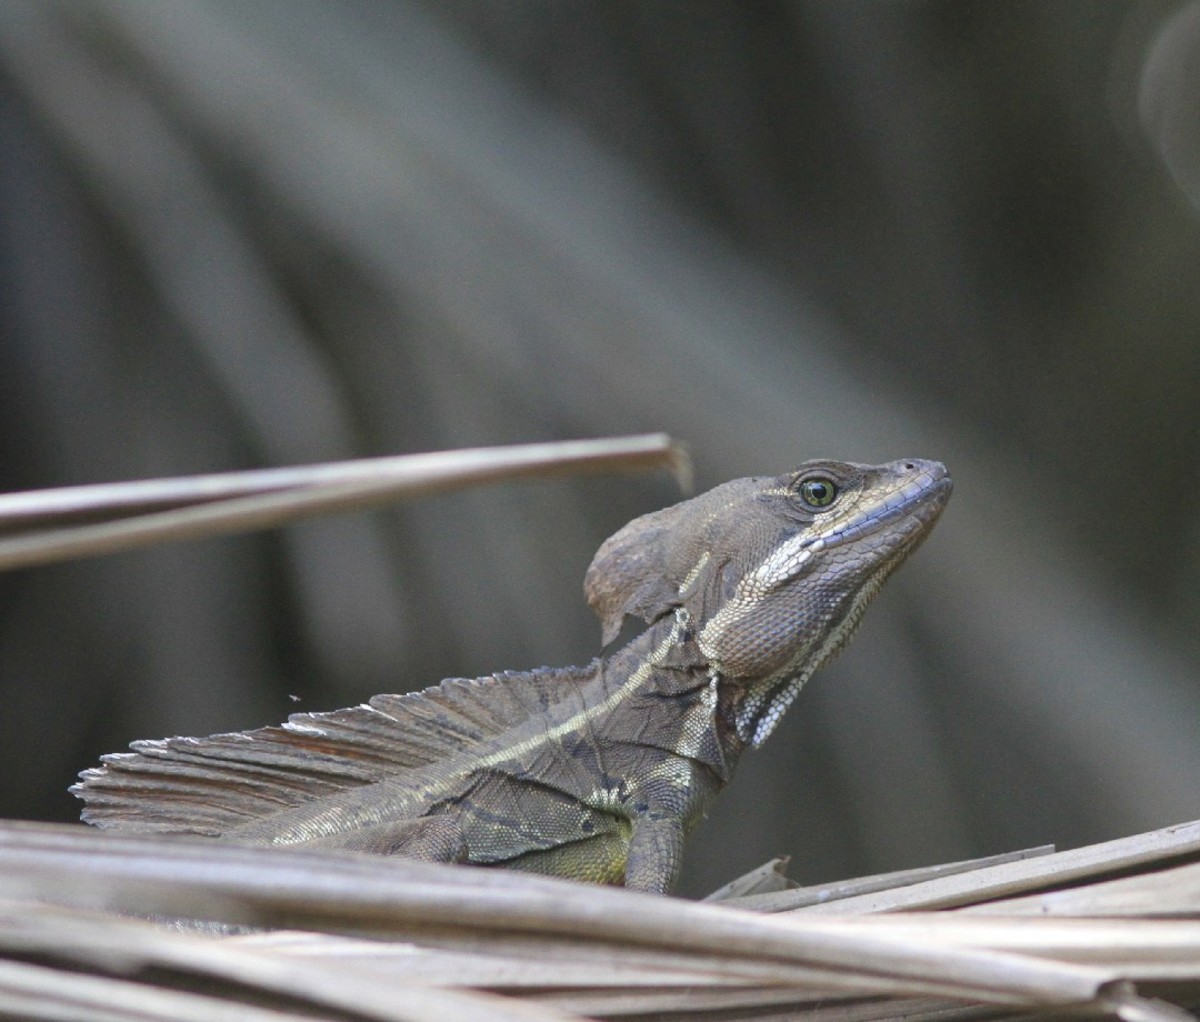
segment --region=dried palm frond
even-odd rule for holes
[[[671,468],[683,486],[687,486],[687,456],[663,434],[521,445],[438,452],[189,477],[90,485],[0,495],[0,570],[115,552],[172,540],[191,540],[214,535],[274,526],[302,518],[361,509],[504,480],[555,475]]]
[[[1200,823],[1062,853],[1043,848],[809,888],[791,886],[777,860],[719,891],[708,906],[514,873],[380,858],[112,835],[77,827],[0,823],[0,1016],[60,1019],[291,1019],[317,1016],[403,1020],[621,1018],[773,1019],[804,1015],[827,1020],[994,1017],[1018,1014],[1115,1014],[1130,1021],[1175,1018],[1200,999]],[[514,475],[683,465],[679,452],[663,436],[486,450],[20,494],[0,498],[0,565],[25,564],[240,528]],[[1134,982],[1168,989],[1172,1001],[1155,1001],[1134,990]]]
[[[810,908],[759,914],[727,903],[700,904],[510,872],[373,857],[122,836],[67,826],[7,823],[0,830],[0,1012],[18,1016],[36,1001],[47,1018],[185,1018],[200,1017],[291,1018],[331,1012],[337,1017],[390,1019],[636,1017],[719,1020],[806,1017],[829,1019],[961,1018],[1072,1014],[1115,1015],[1126,1020],[1179,1019],[1200,1001],[1200,898],[1193,880],[1200,851],[1200,822],[1069,852],[959,865],[951,877],[895,874],[893,895],[921,905],[949,897],[936,886],[954,884],[957,911],[825,914]],[[997,891],[1038,892],[1038,914],[1031,914],[1028,897],[997,901]],[[819,903],[852,908],[871,893]]]

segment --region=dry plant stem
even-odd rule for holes
[[[429,983],[459,984],[465,974],[477,978],[477,985],[510,987],[621,986],[780,984],[795,978],[786,968],[763,962],[724,962],[644,948],[561,940],[549,941],[512,937],[503,942],[446,937],[443,943],[423,940],[419,947],[309,933],[276,933],[229,938],[231,942],[299,958],[334,958],[345,963],[420,978]],[[941,913],[898,917],[846,917],[830,923],[833,930],[844,924],[851,933],[877,926],[891,934],[944,945],[989,948],[1108,967],[1135,981],[1188,981],[1200,973],[1200,925],[1189,921],[1000,918],[985,920]]]
[[[1031,859],[1014,862],[875,894],[870,894],[812,906],[797,910],[805,914],[865,914],[906,910],[951,908],[1020,895],[1066,883],[1101,877],[1159,861],[1200,856],[1200,822],[1189,822],[1129,837]]]
[[[978,1022],[978,1020],[1010,1017],[1014,1014],[1010,1010],[992,1005],[965,1005],[960,1002],[936,999],[873,999],[839,1004],[814,1004],[804,1011],[805,1022],[882,1022],[886,1020],[903,1020],[907,1022]],[[795,1012],[754,1015],[756,1022],[795,1022]],[[723,1022],[728,1015],[705,1015],[705,1022]],[[1030,1019],[1034,1017],[1033,1012],[1021,1012],[1020,1017]]]
[[[787,1007],[806,1016],[816,1002],[813,998],[801,996],[795,989],[773,987],[725,990],[717,989],[603,990],[555,991],[530,996],[535,1003],[549,1005],[586,1016],[621,1016],[687,1012],[704,1013],[703,1018],[707,1021],[709,1012],[720,1010],[744,1012],[754,1008]]]
[[[163,932],[158,927],[136,920],[77,917],[29,912],[29,906],[15,906],[8,913],[0,905],[0,947],[7,953],[32,954],[69,961],[120,974],[148,966],[219,981],[234,989],[246,988],[287,1000],[303,999],[307,1002],[372,1018],[410,1022],[439,1022],[447,1018],[472,1018],[494,1022],[551,1022],[575,1017],[562,1012],[465,990],[451,990],[420,983],[398,984],[393,978],[350,968],[342,960],[302,961],[232,946],[226,941]],[[56,971],[44,969],[26,974],[19,985],[14,978],[6,989],[0,972],[0,1009],[7,989],[30,995],[58,996],[64,988],[54,983]],[[180,1018],[222,1018],[221,1008],[235,1007],[229,1002],[204,998],[196,1006],[188,1003],[189,994],[179,994],[183,1005],[172,1006],[173,991],[159,990],[166,1002],[163,1011],[178,1010]],[[103,992],[112,987],[111,1004],[122,1005],[120,980],[89,977],[72,996],[86,997],[96,990],[98,1004],[104,1004]],[[137,987],[131,983],[126,1011],[138,1011]],[[263,1018],[293,1018],[270,1011]],[[0,961],[0,968],[14,963]]]
[[[1189,919],[1156,919],[1052,918],[1025,916],[971,915],[964,913],[906,913],[869,916],[850,916],[825,919],[831,931],[847,934],[880,930],[920,945],[991,948],[1063,961],[1084,962],[1113,969],[1128,979],[1166,981],[1196,977],[1200,971],[1200,921]]]
[[[468,998],[425,993],[409,996],[410,988],[461,986],[522,991],[538,1003],[568,1012],[605,1015],[657,1011],[703,1011],[785,1005],[808,1012],[846,997],[796,986],[786,968],[768,963],[735,963],[732,970],[711,958],[692,956],[690,969],[664,970],[664,957],[642,948],[618,949],[626,967],[613,972],[614,956],[582,956],[576,961],[542,961],[537,949],[524,946],[525,954],[465,954],[307,933],[278,933],[219,939],[167,932],[140,920],[85,913],[30,903],[13,903],[0,909],[0,952],[68,961],[119,976],[146,967],[203,978],[212,993],[223,983],[235,998],[242,987],[387,1019],[387,1000],[403,992],[404,1017],[424,1017],[416,1008],[429,1003],[433,1013],[471,1011],[470,1018],[511,1018],[508,999],[500,1003],[501,1015],[488,1014],[492,1002],[471,1006]],[[873,920],[825,920],[821,925],[834,930],[858,923],[907,924],[908,920],[892,917]],[[968,920],[988,940],[992,929],[1003,931],[1007,921]],[[558,941],[559,951],[586,952],[586,944]],[[938,914],[925,924],[934,932],[953,917]],[[917,925],[906,938],[917,942],[927,937]],[[889,1014],[907,1017],[909,1010],[893,1005]],[[1023,930],[1039,931],[1036,921],[1023,920]],[[1126,945],[1141,942],[1136,929]]]
[[[617,941],[739,958],[762,958],[799,967],[798,980],[812,982],[804,968],[821,970],[820,980],[854,993],[872,987],[898,994],[929,994],[1006,1003],[1086,1004],[1108,996],[1116,976],[1111,970],[1049,962],[1014,953],[910,945],[881,933],[846,935],[795,917],[768,917],[614,890],[589,888],[501,871],[461,869],[422,863],[325,856],[206,843],[127,839],[75,829],[8,825],[0,830],[0,891],[87,906],[212,918],[221,903],[243,909],[232,921],[409,936],[428,928],[535,933]]]
[[[828,884],[760,894],[715,898],[716,892],[704,900],[719,900],[725,905],[754,911],[779,912],[900,888],[946,876],[971,872],[996,865],[1053,854],[1054,846],[1049,845],[976,859],[869,876]]]
[[[155,1022],[288,1022],[311,1016],[258,1008],[213,997],[161,988],[105,976],[68,973],[47,967],[12,961],[0,961],[0,1011],[8,1018],[44,1019],[71,1019],[77,1022],[128,1022],[132,1019]]]
[[[700,900],[708,902],[719,902],[736,907],[746,907],[744,903],[746,898],[795,890],[799,885],[787,878],[786,871],[791,857],[784,856],[775,858],[723,885]]]
[[[0,902],[0,952],[57,955],[117,963],[143,963],[251,982],[256,956],[321,971],[328,966],[373,973],[392,982],[414,982],[426,986],[502,989],[584,987],[700,987],[789,985],[796,992],[796,971],[784,964],[743,959],[727,961],[686,953],[557,938],[544,940],[503,934],[475,939],[471,935],[432,937],[420,933],[421,945],[354,938],[313,932],[279,931],[225,937],[184,931],[170,932],[149,921],[28,902]],[[835,993],[817,990],[812,996]]]
[[[431,453],[290,468],[66,488],[0,496],[0,530],[22,529],[18,534],[0,538],[0,570],[120,551],[167,541],[188,540],[276,525],[317,515],[360,510],[399,500],[513,479],[570,474],[671,469],[684,485],[688,479],[687,459],[666,435],[652,435]],[[115,520],[87,523],[98,517]]]
[[[963,911],[978,914],[1082,916],[1110,916],[1195,917],[1200,915],[1200,862],[1064,890],[1059,890],[967,907]]]

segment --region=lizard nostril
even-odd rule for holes
[[[910,471],[915,469],[915,464],[912,462],[906,462],[904,466],[905,469]]]

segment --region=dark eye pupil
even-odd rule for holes
[[[805,501],[813,506],[820,507],[828,506],[834,499],[836,495],[836,488],[832,483],[826,480],[806,480],[801,487],[801,494]]]

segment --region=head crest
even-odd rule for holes
[[[586,599],[601,620],[605,645],[616,637],[627,614],[652,623],[682,605],[698,620],[725,564],[713,551],[725,549],[711,533],[729,528],[729,506],[753,497],[756,480],[744,479],[727,483],[692,499],[635,519],[607,540],[598,551],[584,579]]]

